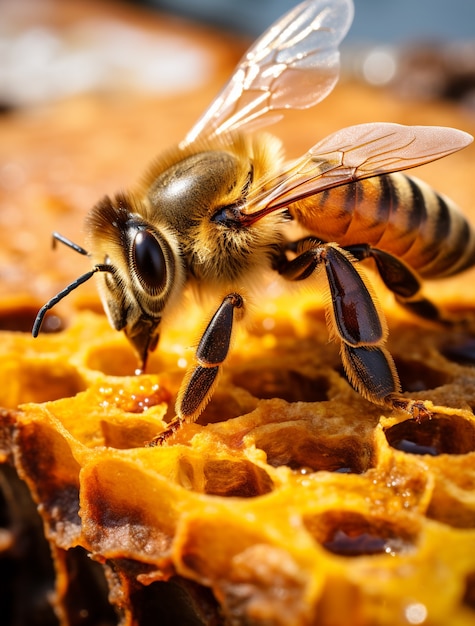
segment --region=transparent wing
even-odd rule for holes
[[[189,143],[201,136],[208,138],[229,131],[254,128],[260,125],[273,123],[282,117],[285,109],[304,109],[315,105],[329,94],[339,78],[339,57],[338,46],[348,30],[353,17],[353,0],[306,0],[282,17],[261,36],[243,57],[230,81],[186,137],[185,143]]]
[[[368,123],[345,128],[330,135],[312,147],[305,156],[293,163],[275,181],[267,181],[249,197],[245,213],[254,216],[253,221],[272,211],[290,204],[298,200],[336,186],[369,177],[412,168],[446,156],[467,146],[473,141],[473,137],[465,132],[447,127],[417,126],[406,126],[390,123]]]

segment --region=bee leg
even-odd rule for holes
[[[308,243],[309,244],[323,243],[321,239],[316,239],[314,236],[310,235],[301,238],[297,240],[292,240],[284,242],[284,250],[296,253],[298,253],[302,251],[304,247],[308,247]]]
[[[181,387],[176,405],[176,417],[165,431],[159,434],[149,445],[161,445],[182,426],[183,422],[194,422],[206,406],[212,395],[220,368],[228,355],[232,334],[236,311],[244,306],[243,298],[238,293],[231,293],[224,298],[205,330],[198,345],[195,355],[197,363],[186,375]]]
[[[393,359],[387,350],[382,347],[353,347],[342,342],[341,355],[345,370],[351,385],[364,397],[376,404],[387,405],[397,410],[407,412],[416,422],[420,423],[424,420],[432,418],[432,413],[423,400],[416,400],[404,397],[400,393],[401,389],[397,372]]]
[[[332,302],[331,317],[335,329],[341,341],[341,354],[343,365],[349,381],[353,388],[364,397],[374,403],[405,411],[418,420],[431,414],[422,401],[409,400],[400,395],[401,389],[398,374],[392,357],[383,346],[386,334],[384,321],[362,277],[354,265],[354,260],[347,251],[340,248],[335,244],[317,244],[309,248],[290,261],[281,261],[277,271],[288,280],[303,280],[307,278],[322,265],[325,269],[330,289]]]
[[[344,247],[358,260],[373,258],[384,283],[395,295],[397,302],[414,314],[428,320],[444,324],[451,324],[451,320],[445,319],[437,306],[428,299],[421,295],[421,283],[416,273],[405,263],[395,256],[377,248],[374,248],[367,244],[361,244]]]
[[[335,329],[342,342],[342,361],[350,383],[363,395],[374,402],[382,403],[387,396],[400,390],[399,381],[394,364],[390,355],[381,345],[385,339],[385,325],[369,291],[348,253],[334,244],[316,244],[299,254],[296,258],[281,264],[277,271],[288,280],[303,280],[309,277],[322,265],[325,269],[330,289],[332,302],[331,317]]]
[[[154,447],[161,446],[177,431],[181,428],[183,422],[180,418],[176,418],[171,421],[167,429],[164,430],[151,440],[146,443],[146,447]]]

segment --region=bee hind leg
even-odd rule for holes
[[[382,347],[369,348],[365,347],[353,347],[342,343],[341,355],[345,370],[352,386],[373,403],[388,406],[393,409],[407,413],[418,423],[432,417],[432,412],[425,401],[406,398],[400,392],[400,385],[398,375],[392,358],[388,351]]]
[[[370,258],[374,259],[379,273],[385,285],[394,293],[397,302],[412,313],[424,319],[446,325],[453,325],[454,321],[446,318],[434,303],[421,294],[421,282],[415,272],[405,263],[395,256],[380,249],[372,247],[368,243],[348,246],[344,248],[356,259],[360,261]]]
[[[278,271],[286,280],[297,281],[308,279],[323,266],[325,270],[331,296],[331,306],[328,318],[332,333],[341,339],[341,355],[344,368],[350,383],[361,395],[377,404],[384,404],[385,398],[400,391],[399,379],[391,356],[382,346],[385,340],[385,326],[384,321],[361,275],[354,265],[354,261],[347,252],[335,244],[327,243],[307,242],[306,248],[292,260],[282,261]]]
[[[176,405],[176,416],[167,429],[161,433],[150,442],[148,446],[162,445],[186,422],[194,422],[205,408],[211,397],[215,388],[219,371],[229,352],[236,312],[244,306],[243,297],[236,293],[231,293],[225,297],[211,319],[202,336],[195,353],[196,363],[187,373],[181,386]]]
[[[325,269],[331,296],[330,325],[341,340],[341,356],[345,372],[351,386],[365,398],[375,404],[386,406],[409,413],[417,421],[432,415],[423,401],[408,399],[402,396],[400,383],[395,364],[390,354],[384,347],[386,335],[384,320],[363,279],[354,264],[355,259],[349,252],[332,243],[320,243],[307,241],[305,249],[292,260],[281,259],[278,271],[286,279],[294,281],[309,279],[321,266]]]

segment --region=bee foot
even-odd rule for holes
[[[171,437],[181,428],[183,424],[183,420],[179,418],[175,418],[169,425],[168,428],[163,431],[146,444],[146,447],[155,447],[164,445],[168,440]]]
[[[432,411],[428,408],[427,403],[422,400],[415,400],[400,398],[390,399],[390,405],[397,410],[401,410],[407,413],[419,424],[426,420],[430,420],[433,415]]]

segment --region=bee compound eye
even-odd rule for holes
[[[161,245],[155,236],[150,232],[146,230],[139,230],[135,235],[132,246],[132,255],[134,268],[138,279],[144,289],[150,293],[155,294],[160,293],[165,288],[167,271],[166,264],[166,260]]]

